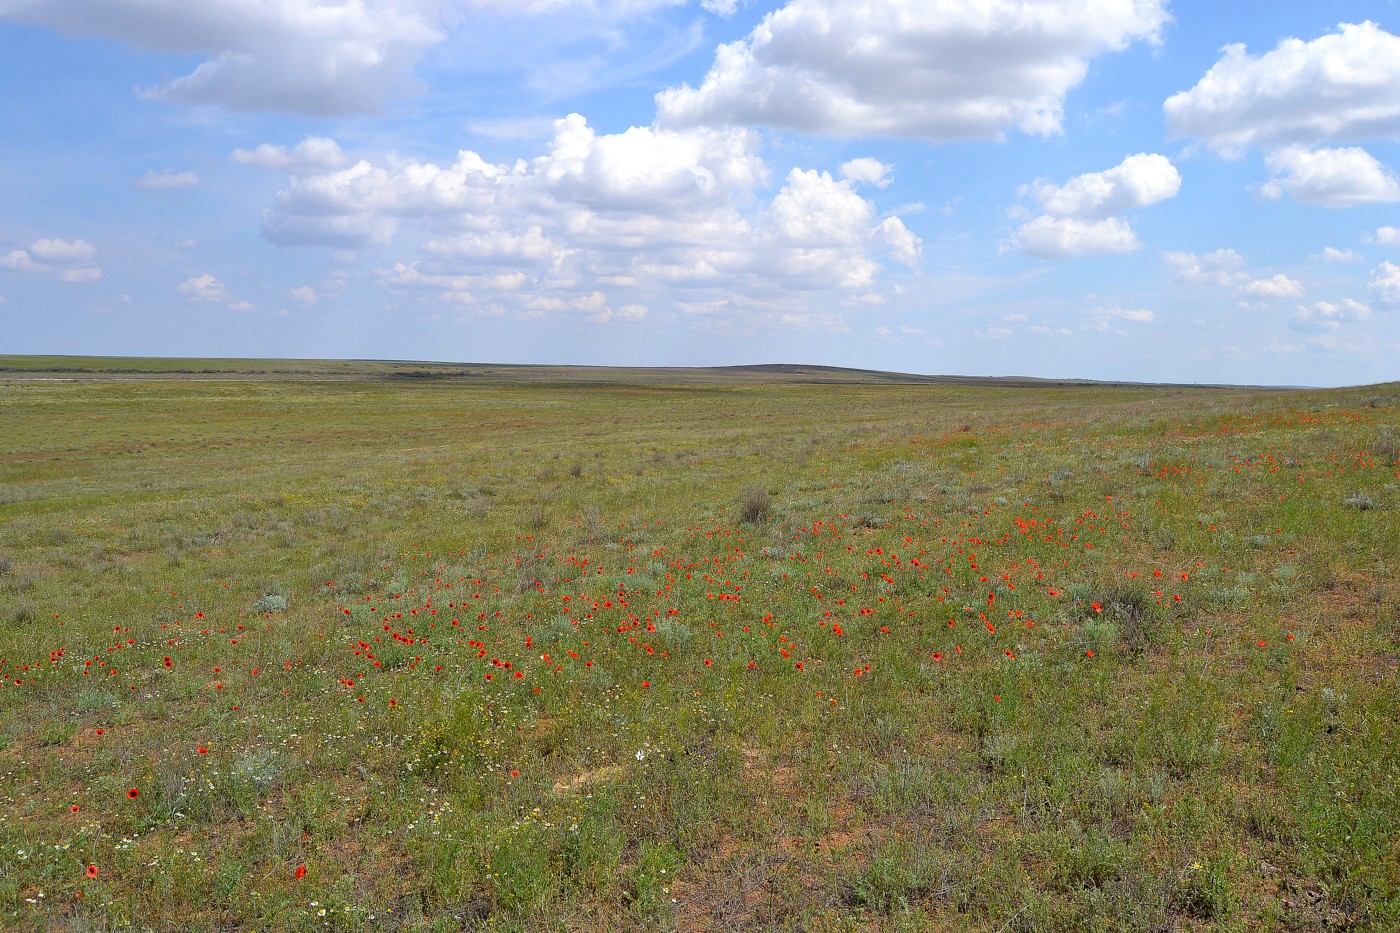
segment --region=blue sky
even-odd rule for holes
[[[1400,379],[1400,17],[1393,2],[1172,2],[1164,0],[340,0],[0,0],[0,352],[37,353],[380,358],[639,365],[805,362],[918,372],[1338,386]]]

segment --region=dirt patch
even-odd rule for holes
[[[584,771],[569,779],[562,779],[554,783],[552,792],[557,797],[576,791],[580,788],[590,784],[605,784],[620,780],[626,776],[628,769],[619,765],[611,765]]]

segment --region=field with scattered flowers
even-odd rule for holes
[[[69,367],[9,359],[0,377],[0,921],[5,930],[617,930],[1282,931],[1400,929],[1400,639],[1400,384],[1330,391],[906,384],[853,374],[826,385],[780,370],[709,374],[337,366],[230,373],[204,361]]]

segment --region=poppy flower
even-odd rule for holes
[[[96,878],[99,874],[99,870],[96,865],[90,864],[85,868],[85,874],[87,878]]]
[[[126,796],[131,799],[134,799],[138,797],[140,793],[139,789],[132,787],[127,792]]]
[[[306,865],[300,864],[294,871],[294,877],[299,880],[305,876],[306,872]]]

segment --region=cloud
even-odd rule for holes
[[[93,245],[81,239],[70,241],[54,238],[39,239],[31,244],[29,251],[35,259],[42,263],[58,265],[67,265],[91,261],[95,254]]]
[[[1344,323],[1361,322],[1369,318],[1371,310],[1367,305],[1351,299],[1344,299],[1340,303],[1318,302],[1310,306],[1299,306],[1289,321],[1290,328],[1297,331],[1308,332],[1337,332]]]
[[[1383,262],[1373,270],[1368,283],[1368,287],[1373,300],[1380,304],[1391,306],[1400,306],[1400,267],[1390,262]]]
[[[717,15],[724,17],[732,16],[736,12],[737,6],[737,0],[701,0],[701,6],[706,10]]]
[[[1400,227],[1390,226],[1383,226],[1376,229],[1374,234],[1366,238],[1368,242],[1371,242],[1382,245],[1400,245]]]
[[[1090,59],[1141,40],[1155,41],[1168,18],[1165,0],[997,0],[870,0],[861,4],[813,0],[793,0],[765,17],[744,39],[718,47],[713,65],[697,89],[686,85],[658,94],[658,120],[663,126],[759,125],[835,137],[877,136],[927,139],[936,142],[1001,138],[1010,130],[1045,136],[1060,132],[1065,95],[1085,78]]]
[[[1172,134],[1201,140],[1212,150],[1232,158],[1252,146],[1271,147],[1324,142],[1352,142],[1400,135],[1400,39],[1371,22],[1339,25],[1339,30],[1306,43],[1291,37],[1263,56],[1251,57],[1242,44],[1226,46],[1220,59],[1192,89],[1170,96],[1163,107]]]
[[[1115,322],[1124,322],[1140,324],[1152,323],[1156,318],[1155,312],[1147,309],[1127,309],[1116,307],[1096,308],[1081,313],[1087,320],[1086,329],[1104,332],[1113,331],[1121,335],[1128,333],[1120,329],[1115,330]]]
[[[605,307],[589,316],[588,320],[594,323],[609,323],[615,321],[637,321],[646,317],[650,311],[647,307],[639,304],[629,304],[616,309]]]
[[[1180,191],[1181,177],[1171,161],[1162,155],[1141,153],[1126,157],[1119,165],[1107,170],[1079,175],[1062,186],[1056,186],[1038,179],[1026,189],[1039,201],[1046,213],[1054,216],[1101,219],[1174,197]]]
[[[168,78],[142,92],[147,97],[189,104],[215,104],[235,110],[274,110],[322,116],[377,111],[389,95],[408,87],[412,66],[425,49],[446,37],[435,21],[442,5],[429,0],[359,0],[347,3],[300,0],[249,3],[244,0],[204,0],[186,3],[152,2],[148,0],[7,0],[3,8],[7,17],[73,34],[111,37],[157,51],[204,56],[204,60],[188,75]]]
[[[202,275],[190,277],[176,287],[176,292],[187,297],[192,301],[209,302],[224,302],[231,301],[231,297],[222,282],[212,275],[207,273]]]
[[[1164,261],[1178,281],[1193,284],[1208,284],[1233,288],[1235,295],[1263,299],[1301,296],[1305,290],[1301,283],[1281,273],[1268,278],[1256,278],[1244,270],[1245,260],[1239,253],[1230,249],[1219,249],[1211,253],[1202,255],[1188,252],[1169,252],[1164,255]]]
[[[344,167],[349,161],[335,140],[324,137],[308,136],[291,148],[264,143],[252,150],[235,149],[228,158],[235,163],[297,173],[334,170]]]
[[[989,325],[981,329],[974,331],[974,336],[980,339],[999,340],[1005,340],[1014,336],[1014,331],[1010,328],[1002,327],[998,325]]]
[[[839,167],[842,177],[854,182],[872,184],[879,188],[886,188],[892,181],[891,171],[893,167],[870,157],[863,157],[846,162]]]
[[[311,305],[315,304],[319,300],[319,296],[314,288],[310,286],[301,286],[291,290],[290,295],[296,300],[304,304]]]
[[[1211,253],[1203,255],[1187,252],[1167,252],[1163,259],[1178,281],[1195,284],[1215,284],[1223,286],[1236,285],[1250,278],[1242,269],[1245,260],[1239,253],[1231,249],[1219,249]]]
[[[1162,155],[1141,153],[1128,157],[1111,169],[1079,175],[1060,186],[1038,179],[1021,190],[1038,200],[1045,213],[1023,225],[1013,239],[1013,245],[1028,255],[1046,260],[1104,253],[1121,253],[1136,250],[1140,244],[1127,221],[1113,215],[1174,197],[1180,189],[1180,175],[1170,161]]]
[[[1304,292],[1304,288],[1299,282],[1283,274],[1279,273],[1267,279],[1257,279],[1247,282],[1239,287],[1236,291],[1237,295],[1267,298],[1300,297]]]
[[[137,181],[138,186],[145,191],[156,192],[197,187],[199,183],[199,177],[194,171],[181,171],[169,170],[157,172],[153,170],[146,173]]]
[[[1128,223],[1120,218],[1110,218],[1098,221],[1086,221],[1073,218],[1043,215],[1024,224],[1013,238],[1012,244],[1023,253],[1040,259],[1058,259],[1109,253],[1124,253],[1136,250],[1141,245]]]
[[[1259,190],[1265,198],[1276,199],[1286,193],[1295,200],[1325,207],[1348,207],[1360,204],[1400,200],[1400,181],[1364,149],[1357,147],[1308,149],[1301,147],[1288,147],[1268,154],[1265,163],[1273,178]]]
[[[42,238],[32,243],[27,250],[15,250],[0,256],[0,268],[14,271],[47,274],[61,282],[77,284],[93,282],[102,278],[102,270],[93,260],[97,251],[93,245],[82,239],[67,241],[57,238]]]
[[[897,216],[878,217],[875,206],[856,190],[856,181],[817,170],[794,168],[769,201],[758,196],[770,173],[757,151],[758,136],[746,130],[632,128],[616,134],[598,134],[576,113],[555,122],[553,138],[542,155],[510,164],[491,163],[465,149],[448,165],[390,160],[381,166],[365,161],[338,171],[293,178],[264,216],[267,237],[283,245],[368,246],[391,243],[406,229],[430,228],[419,259],[400,263],[380,278],[387,288],[413,290],[482,309],[497,305],[530,314],[581,312],[591,315],[629,304],[652,307],[656,289],[669,289],[688,305],[840,327],[840,320],[812,315],[805,306],[809,296],[823,289],[838,289],[838,303],[877,301],[880,276],[887,261],[917,267],[923,243]],[[857,161],[850,174],[883,179],[886,166]],[[605,296],[601,306],[579,306],[578,301],[595,293]],[[627,292],[628,300],[612,305],[613,292]],[[619,309],[605,319],[622,320]]]
[[[1360,261],[1364,258],[1360,253],[1349,249],[1343,250],[1328,246],[1323,248],[1320,254],[1317,254],[1309,258],[1321,259],[1326,262],[1333,263],[1348,263]]]

